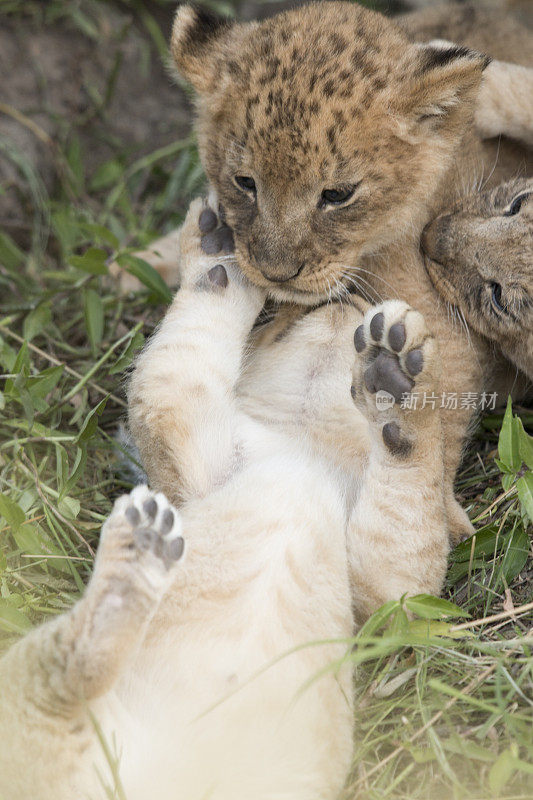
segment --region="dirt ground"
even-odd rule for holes
[[[176,5],[165,0],[141,5],[131,2],[102,2],[105,13],[92,13],[89,0],[77,3],[79,13],[73,15],[70,2],[62,4],[68,12],[61,13],[61,4],[54,0],[41,0],[41,13],[25,12],[33,3],[19,3],[16,13],[0,15],[0,186],[0,224],[18,243],[25,245],[31,232],[34,207],[42,196],[53,195],[55,182],[62,167],[59,155],[72,129],[76,129],[89,175],[116,154],[128,160],[153,151],[185,136],[190,129],[193,111],[186,90],[177,81],[165,59],[164,46],[169,36]],[[246,1],[227,4],[241,20],[266,16],[296,3],[275,1],[262,3]],[[371,3],[393,13],[402,6],[394,0]]]
[[[48,24],[30,17],[3,18],[0,30],[0,74],[2,78],[0,95],[0,181],[6,191],[0,196],[0,224],[19,242],[27,237],[32,213],[32,196],[42,188],[48,195],[53,193],[58,170],[61,166],[58,155],[72,127],[76,128],[84,154],[85,165],[90,173],[115,154],[132,158],[163,146],[184,135],[190,127],[191,108],[185,92],[172,79],[161,58],[154,57],[153,47],[132,14],[109,5],[95,30],[84,33],[69,19],[59,19]],[[166,7],[165,22],[168,28],[171,22],[170,7]]]

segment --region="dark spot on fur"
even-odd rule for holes
[[[351,62],[355,69],[364,73],[365,76],[370,77],[376,74],[377,70],[376,68],[369,58],[366,52],[360,49],[355,49],[351,55]]]
[[[186,33],[187,39],[185,45],[185,49],[195,50],[199,46],[205,46],[209,40],[219,35],[222,31],[230,26],[230,22],[226,19],[213,12],[204,5],[199,5],[194,7],[194,17],[190,22]]]
[[[339,132],[344,130],[347,125],[347,121],[345,116],[343,112],[339,110],[333,110],[333,117],[334,117],[337,129]]]
[[[227,68],[232,77],[236,78],[240,77],[242,73],[242,69],[238,62],[232,60],[227,63]]]
[[[258,94],[256,94],[247,100],[247,109],[251,109],[253,106],[258,104],[260,99]]]
[[[446,49],[440,48],[427,48],[421,51],[421,64],[419,72],[423,73],[435,68],[443,67],[458,59],[465,59],[475,61],[479,58],[479,54],[475,51],[463,46],[452,46]],[[482,68],[485,69],[491,61],[490,57],[485,56]]]
[[[326,82],[322,88],[322,92],[324,96],[329,97],[333,96],[336,88],[336,84],[334,80],[331,79]]]
[[[334,33],[329,35],[329,42],[331,49],[335,55],[340,55],[343,51],[347,49],[348,45],[348,41],[339,34],[338,33]]]

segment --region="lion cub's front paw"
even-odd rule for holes
[[[434,396],[439,387],[440,377],[440,362],[436,341],[429,332],[422,315],[401,301],[388,301],[367,311],[363,323],[356,329],[354,337],[355,348],[358,354],[355,360],[353,375],[356,398],[360,401],[364,399],[367,415],[382,426],[383,441],[391,451],[400,454],[409,452],[411,448],[410,434],[420,420],[418,414],[406,421],[409,410],[427,408],[422,402],[414,404],[411,399],[416,395]]]
[[[258,304],[260,310],[266,295],[265,291],[252,285],[239,269],[234,256],[234,244],[232,230],[226,225],[221,208],[217,214],[206,200],[197,199],[192,202],[180,233],[180,266],[182,277],[182,287],[231,297],[237,293],[241,299],[246,295],[253,304]]]
[[[185,547],[181,531],[182,527],[180,513],[173,508],[162,493],[154,493],[146,486],[138,486],[129,494],[118,499],[104,527],[98,555],[96,578],[103,577],[113,585],[118,594],[124,594],[124,588],[128,586],[148,595],[158,595],[166,589],[172,579],[170,574],[172,566],[183,557]]]

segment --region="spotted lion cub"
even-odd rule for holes
[[[130,386],[130,419],[153,486],[182,503],[179,511],[161,494],[142,486],[118,500],[103,529],[94,572],[84,597],[68,612],[22,639],[0,661],[0,796],[5,800],[102,800],[113,793],[131,800],[273,800],[334,800],[342,788],[351,761],[352,679],[346,648],[355,624],[386,600],[406,594],[440,591],[448,544],[444,512],[442,440],[439,411],[407,412],[391,400],[410,390],[439,390],[439,351],[420,314],[395,300],[372,309],[323,307],[302,318],[275,347],[275,371],[266,351],[255,349],[252,364],[243,360],[248,339],[265,294],[243,278],[232,257],[218,254],[223,238],[211,230],[209,257],[201,250],[200,228],[218,228],[215,214],[197,202],[192,207],[180,238],[182,284],[164,320],[139,359]],[[350,424],[368,444],[367,454],[338,463],[339,449],[313,437],[322,414],[325,428]],[[250,373],[244,396],[238,387],[244,369]],[[377,391],[390,400],[383,412],[376,405]]]
[[[461,309],[472,328],[498,344],[503,354],[533,380],[533,178],[511,181],[491,190],[472,195],[460,203],[449,213],[441,215],[425,228],[422,238],[422,245],[427,257],[427,270],[436,287],[446,300]]]

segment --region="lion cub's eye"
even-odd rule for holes
[[[493,306],[500,312],[504,312],[505,310],[503,303],[502,296],[502,288],[499,283],[493,282],[491,285],[491,297]]]
[[[514,198],[511,204],[509,209],[503,214],[506,216],[513,216],[518,214],[524,201],[528,199],[531,193],[530,192],[526,192]]]
[[[319,203],[319,207],[332,206],[338,206],[345,203],[352,198],[356,188],[356,185],[352,185],[337,189],[326,189],[322,191],[321,197]]]
[[[234,178],[235,182],[239,188],[248,193],[256,194],[256,186],[255,182],[253,178],[248,176],[236,175]]]

